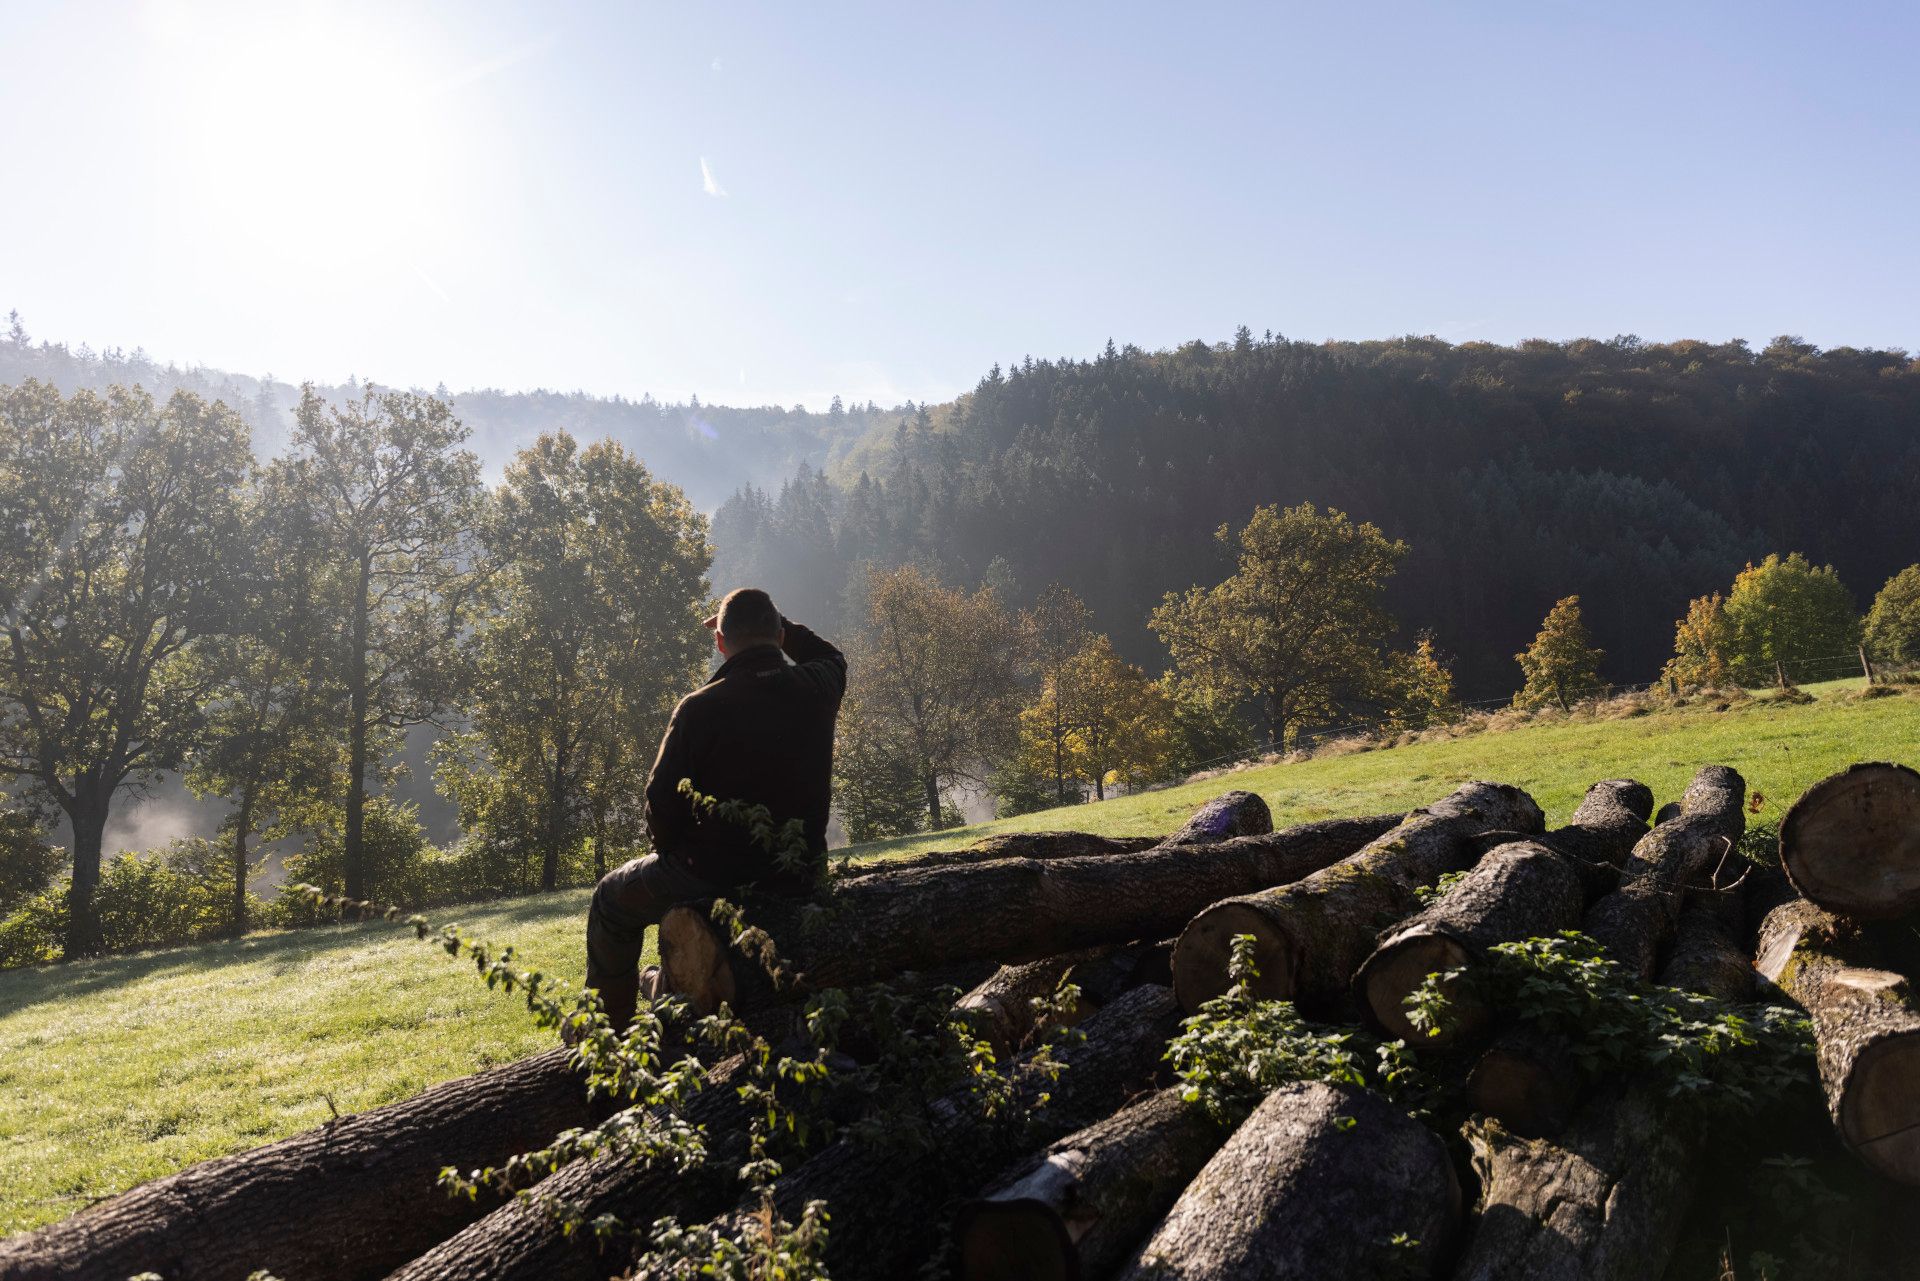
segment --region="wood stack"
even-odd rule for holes
[[[958,1004],[1004,1061],[1018,1126],[984,1126],[965,1092],[926,1103],[928,1149],[911,1150],[845,1133],[789,1166],[768,1190],[774,1211],[791,1220],[818,1199],[830,1209],[827,1266],[837,1281],[909,1277],[934,1259],[966,1278],[1619,1278],[1660,1276],[1682,1223],[1710,1133],[1681,1103],[1634,1077],[1594,1084],[1564,1070],[1564,1047],[1506,1025],[1509,1011],[1471,1006],[1472,983],[1450,980],[1457,1008],[1435,1062],[1469,1084],[1478,1109],[1464,1131],[1472,1167],[1450,1155],[1448,1140],[1379,1095],[1347,1083],[1292,1082],[1270,1092],[1236,1126],[1216,1118],[1171,1084],[1163,1057],[1183,1014],[1226,989],[1233,938],[1253,936],[1257,995],[1295,1001],[1307,1017],[1358,1018],[1413,1042],[1405,998],[1433,974],[1475,971],[1493,946],[1583,926],[1631,973],[1728,1001],[1751,999],[1757,973],[1812,1016],[1835,1130],[1871,1168],[1920,1184],[1920,998],[1878,947],[1875,921],[1899,921],[1920,906],[1920,775],[1897,765],[1864,765],[1812,788],[1783,823],[1780,885],[1736,872],[1746,785],[1733,770],[1708,766],[1649,830],[1654,796],[1631,779],[1596,783],[1567,826],[1548,831],[1534,802],[1515,788],[1474,781],[1416,812],[1273,829],[1265,804],[1245,792],[1220,798],[1175,835],[1151,843],[1051,832],[844,877],[824,905],[748,904],[789,965],[787,983],[769,983],[700,907],[678,908],[663,931],[663,970],[693,1004],[783,1018],[809,992],[997,964]],[[205,1163],[0,1246],[0,1279],[159,1273],[170,1281],[270,1273],[290,1278],[603,1278],[632,1268],[633,1252],[563,1228],[535,1199],[455,1203],[432,1186],[438,1166],[496,1164],[591,1115],[563,1051],[554,1051],[242,1156]],[[756,1231],[766,1204],[739,1196],[747,1117],[736,1061],[719,1063],[683,1116],[707,1132],[706,1165],[675,1173],[602,1157],[566,1167],[534,1190],[586,1215]],[[1080,989],[1077,1003],[1044,1002],[1046,1017],[1079,1030],[1062,1048],[1045,1051],[1038,1007],[1066,979]]]

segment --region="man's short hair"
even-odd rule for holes
[[[782,630],[782,617],[766,591],[756,588],[741,588],[730,593],[723,599],[718,612],[717,629],[731,647],[763,643],[769,644],[778,643]]]

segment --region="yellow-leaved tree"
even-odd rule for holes
[[[1598,669],[1605,652],[1593,646],[1581,613],[1578,595],[1570,595],[1556,602],[1543,621],[1541,629],[1528,649],[1515,656],[1525,675],[1525,686],[1514,696],[1515,707],[1532,709],[1555,703],[1569,711],[1573,700],[1598,694],[1603,688]]]

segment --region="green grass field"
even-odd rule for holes
[[[251,936],[234,942],[0,974],[0,1234],[30,1228],[195,1161],[248,1148],[311,1127],[338,1112],[362,1111],[406,1096],[432,1083],[525,1055],[543,1045],[515,1000],[489,992],[466,967],[393,925],[370,924]],[[856,857],[884,857],[964,844],[995,831],[1072,828],[1116,835],[1163,833],[1209,796],[1237,786],[1262,793],[1280,823],[1410,808],[1477,776],[1529,788],[1554,822],[1564,821],[1589,783],[1602,777],[1636,776],[1669,800],[1702,763],[1727,763],[1741,770],[1773,819],[1810,783],[1855,760],[1888,758],[1920,763],[1920,694],[1857,700],[1852,682],[1820,688],[1812,705],[1741,704],[1722,712],[1699,708],[1620,719],[1537,723],[1513,730],[1256,768],[1179,787],[861,848]],[[485,937],[516,943],[527,962],[576,983],[581,975],[585,891],[442,912]]]

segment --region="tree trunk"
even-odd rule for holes
[[[1533,1139],[1557,1134],[1570,1124],[1580,1105],[1586,1084],[1574,1064],[1564,1040],[1524,1028],[1516,1028],[1499,1035],[1477,1061],[1466,1079],[1467,1095],[1473,1111],[1498,1121],[1509,1133]]]
[[[1263,835],[1274,831],[1271,811],[1263,798],[1249,791],[1236,790],[1225,793],[1201,806],[1179,829],[1164,840],[1163,844],[1177,846],[1210,844],[1240,836]]]
[[[1377,1094],[1353,1087],[1306,1081],[1277,1088],[1248,1118],[1185,1190],[1122,1275],[1125,1281],[1281,1281],[1428,1275],[1451,1246],[1460,1218],[1460,1194],[1446,1149],[1438,1137]]]
[[[1228,966],[1234,936],[1253,935],[1258,976],[1251,986],[1259,997],[1296,1001],[1320,1014],[1343,1005],[1354,973],[1372,950],[1378,930],[1419,910],[1416,889],[1473,862],[1477,838],[1487,831],[1540,832],[1543,814],[1525,792],[1503,785],[1478,782],[1466,784],[1430,808],[1416,812],[1345,861],[1274,889],[1216,900],[1193,918],[1181,935],[1173,957],[1174,987],[1189,1012],[1230,986]]]
[[[936,774],[929,772],[924,777],[925,797],[929,815],[929,832],[936,832],[942,829],[942,820],[940,790]]]
[[[542,863],[541,890],[551,892],[557,887],[559,861],[566,834],[566,759],[564,751],[556,746],[555,759],[548,787],[546,826]]]
[[[964,849],[934,852],[900,859],[883,858],[843,868],[835,874],[840,881],[880,874],[892,875],[932,867],[943,867],[1011,858],[1039,859],[1129,853],[1150,849],[1165,842],[1162,837],[1102,837],[1080,832],[1034,832],[989,836]]]
[[[1663,1275],[1689,1207],[1704,1148],[1704,1129],[1697,1110],[1648,1082],[1614,1082],[1579,1108],[1564,1127],[1540,1112],[1523,1118],[1544,1125],[1526,1138],[1495,1109],[1469,1134],[1484,1193],[1476,1227],[1453,1281],[1634,1281]],[[1698,895],[1683,914],[1674,954],[1659,976],[1662,983],[1728,1001],[1746,1000],[1751,992],[1751,969],[1740,937],[1741,895]],[[1536,1083],[1575,1081],[1564,1047],[1545,1047],[1520,1033],[1500,1045],[1520,1044],[1522,1062],[1537,1074]],[[1477,1078],[1487,1069],[1492,1050],[1475,1071]]]
[[[748,904],[747,919],[766,930],[801,983],[780,993],[769,990],[761,964],[732,948],[704,905],[675,907],[659,928],[662,969],[667,989],[686,996],[699,1014],[711,1013],[723,1001],[740,1011],[796,998],[805,991],[853,986],[931,965],[983,958],[1011,964],[1082,948],[1171,935],[1200,908],[1225,897],[1290,881],[1336,862],[1392,825],[1393,818],[1365,818],[1308,824],[1271,834],[1117,855],[1050,859],[1012,858],[856,878],[834,887],[825,905],[769,898]]]
[[[1878,1173],[1903,1183],[1920,1184],[1920,1004],[1906,976],[1869,966],[1871,951],[1854,924],[1801,898],[1770,911],[1761,928],[1756,969],[1807,1011],[1815,1026],[1820,1074],[1836,1129],[1847,1146]]]
[[[367,658],[371,564],[363,558],[360,565],[350,631],[347,679],[349,695],[349,754],[342,848],[345,897],[352,899],[370,898],[364,863],[364,811],[365,807],[369,705]]]
[[[1028,1159],[959,1212],[955,1232],[961,1281],[1051,1281],[1071,1277],[1095,1279],[1112,1275],[1222,1145],[1229,1131],[1197,1105],[1184,1102],[1180,1086],[1148,1094],[1108,1118],[1057,1142]]]
[[[997,1061],[1004,1063],[1049,1029],[1077,1025],[1126,992],[1148,983],[1165,984],[1163,946],[1146,942],[1086,949],[1019,965],[1001,967],[959,998],[954,1012],[969,1019],[994,1050]],[[1054,993],[1064,980],[1079,990],[1073,1006],[1043,1024],[1033,1003]]]
[[[443,1165],[476,1168],[543,1145],[562,1129],[590,1123],[585,1090],[564,1049],[430,1088],[415,1098],[337,1121],[250,1152],[208,1161],[124,1193],[37,1232],[0,1243],[0,1275],[14,1281],[83,1277],[124,1277],[153,1270],[171,1281],[240,1281],[257,1269],[304,1281],[336,1281],[380,1277],[489,1208],[442,1194],[435,1181]]]
[[[605,877],[607,870],[605,856],[604,822],[597,814],[594,820],[592,847],[596,880]]]
[[[95,898],[101,877],[104,829],[108,814],[108,797],[76,789],[68,815],[72,832],[73,869],[68,901],[69,917],[62,959],[69,960],[98,954],[103,948]]]
[[[247,929],[247,885],[250,866],[248,843],[252,828],[252,814],[255,801],[256,786],[250,782],[242,787],[234,819],[233,845],[234,873],[231,932],[236,937],[244,935]]]
[[[1706,766],[1698,772],[1681,799],[1681,815],[1657,826],[1637,843],[1622,870],[1619,888],[1596,903],[1586,916],[1583,928],[1630,973],[1642,980],[1652,980],[1660,951],[1673,937],[1687,889],[1707,884],[1722,861],[1730,857],[1744,830],[1745,782],[1737,772],[1724,766]]]
[[[713,1067],[707,1085],[684,1107],[684,1119],[707,1130],[708,1160],[694,1170],[679,1172],[659,1166],[647,1167],[621,1155],[605,1155],[570,1165],[537,1184],[529,1196],[509,1201],[394,1271],[389,1281],[597,1281],[623,1272],[631,1256],[630,1241],[615,1238],[603,1251],[591,1232],[568,1233],[538,1199],[550,1199],[575,1204],[588,1221],[610,1214],[629,1227],[644,1230],[660,1217],[673,1216],[684,1222],[701,1220],[730,1203],[735,1194],[734,1171],[746,1159],[749,1110],[735,1091],[742,1063],[737,1058]]]
[[[1450,981],[1443,986],[1452,1008],[1448,1023],[1424,1033],[1409,1022],[1404,1001],[1432,974],[1471,967],[1494,944],[1548,935],[1577,926],[1588,899],[1586,886],[1604,875],[1615,875],[1645,829],[1653,798],[1645,786],[1630,780],[1610,780],[1594,785],[1568,825],[1533,841],[1508,842],[1485,854],[1466,877],[1432,904],[1392,930],[1361,966],[1354,985],[1364,1011],[1389,1034],[1426,1047],[1441,1048],[1482,1034],[1493,1016],[1474,996],[1470,985]]]
[[[1180,1011],[1168,988],[1143,986],[1125,995],[1083,1025],[1084,1042],[1056,1049],[1053,1057],[1066,1065],[1057,1078],[1024,1062],[1011,1074],[1014,1097],[1002,1121],[984,1119],[970,1090],[964,1088],[933,1104],[929,1151],[907,1143],[842,1138],[771,1185],[775,1208],[787,1220],[797,1222],[809,1201],[824,1200],[832,1218],[825,1262],[836,1281],[899,1281],[939,1247],[940,1206],[950,1198],[969,1195],[1021,1151],[1088,1126],[1111,1114],[1140,1089],[1154,1086],[1167,1041],[1178,1029]],[[750,1197],[726,1221],[731,1233],[743,1233],[760,1212],[759,1200]]]
[[[1453,1281],[1652,1281],[1662,1275],[1678,1234],[1695,1180],[1700,1150],[1698,1121],[1687,1108],[1669,1105],[1658,1090],[1616,1086],[1588,1102],[1556,1140],[1522,1138],[1489,1121],[1469,1133],[1483,1192],[1482,1207],[1468,1245],[1453,1274]]]
[[[1780,861],[1794,887],[1809,900],[1838,914],[1861,919],[1886,919],[1905,915],[1920,907],[1920,773],[1903,765],[1862,762],[1815,784],[1793,805],[1781,826]]]

